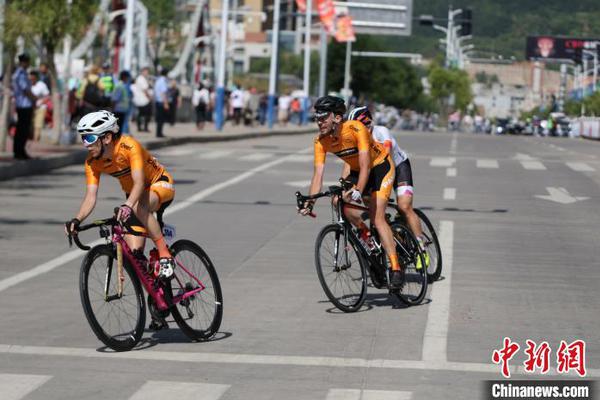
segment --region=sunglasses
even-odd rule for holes
[[[327,120],[331,113],[329,112],[324,112],[320,113],[316,113],[314,116],[314,121],[317,122],[323,122],[326,120]]]
[[[97,142],[101,136],[100,135],[90,134],[84,134],[86,135],[81,135],[81,138],[85,147],[89,146]]]

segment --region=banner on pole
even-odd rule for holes
[[[349,14],[348,8],[344,7],[336,6],[336,18],[335,31],[334,35],[337,42],[354,42],[356,39],[351,16]]]
[[[296,4],[298,9],[298,11],[302,12],[306,12],[306,0],[296,0]]]

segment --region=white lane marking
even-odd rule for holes
[[[433,157],[430,162],[430,166],[435,167],[451,167],[456,162],[456,158],[452,157]]]
[[[216,159],[224,157],[230,155],[235,151],[231,150],[215,150],[205,153],[200,154],[196,157],[199,159]]]
[[[20,400],[38,388],[52,378],[51,376],[41,375],[29,375],[7,374],[0,374],[0,397],[4,400]]]
[[[497,160],[493,159],[477,159],[476,164],[477,168],[483,168],[492,169],[499,168],[499,165]]]
[[[144,385],[129,398],[129,400],[161,400],[171,398],[202,400],[218,400],[230,387],[231,385],[199,383],[181,382],[165,381],[147,381]]]
[[[454,225],[454,221],[440,220],[439,237],[442,257],[443,257],[443,271],[444,280],[433,283],[432,294],[432,301],[429,307],[423,343],[422,357],[423,361],[447,362],[447,340],[449,325],[451,278],[453,262],[453,245]]]
[[[254,154],[250,154],[240,157],[239,160],[244,161],[262,161],[273,157],[275,155],[271,153],[252,153]]]
[[[444,200],[455,200],[456,198],[456,188],[444,188],[443,197]]]
[[[456,177],[457,175],[457,169],[455,168],[447,168],[446,172],[446,176],[449,177]]]
[[[562,187],[547,187],[548,195],[535,195],[534,197],[542,199],[551,201],[562,204],[570,204],[575,202],[589,199],[589,197],[583,196],[573,196],[569,193],[567,189]]]
[[[412,392],[404,391],[395,391],[373,390],[349,389],[330,389],[325,400],[410,400],[412,397]]]
[[[513,158],[513,159],[523,161],[531,160],[535,160],[535,158],[527,154],[521,153],[517,153]]]
[[[167,216],[186,208],[198,202],[220,190],[236,184],[264,170],[287,161],[287,158],[294,155],[289,155],[261,165],[226,181],[212,186],[199,192],[184,200],[178,202],[167,209],[164,215]],[[26,271],[22,272],[0,281],[0,292],[5,290],[22,282],[53,270],[73,260],[82,256],[83,252],[78,249],[66,253],[45,263]],[[87,245],[94,246],[104,242],[104,239],[99,239]],[[312,150],[312,148],[306,148],[294,154],[302,154]]]
[[[570,168],[575,171],[582,172],[592,172],[596,169],[592,167],[586,163],[580,162],[567,162],[566,165]]]
[[[192,363],[202,364],[208,363],[261,365],[304,366],[340,368],[366,368],[412,370],[429,370],[483,373],[490,373],[497,376],[501,371],[501,367],[495,364],[425,360],[398,360],[376,359],[371,360],[358,358],[274,355],[219,353],[177,352],[153,351],[139,351],[110,353],[99,352],[91,348],[75,348],[40,346],[29,346],[0,344],[0,354],[50,356],[114,359],[141,360],[150,362],[154,361]],[[587,368],[587,377],[600,377],[600,369]],[[526,374],[523,369],[511,364],[510,369],[512,374]],[[547,375],[551,376],[558,375],[556,371],[550,370]]]
[[[533,161],[520,161],[520,162],[525,169],[530,170],[546,170],[547,168],[541,162],[532,160]]]

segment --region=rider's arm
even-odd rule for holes
[[[369,150],[365,151],[359,151],[359,167],[360,169],[359,174],[358,181],[356,185],[357,190],[362,193],[367,185],[370,172],[370,163],[371,163]]]
[[[94,208],[96,203],[98,187],[97,185],[86,185],[86,192],[78,213],[76,217],[79,221],[83,221],[90,215]]]
[[[133,208],[138,202],[145,189],[145,178],[143,166],[144,166],[143,151],[140,144],[136,142],[133,142],[131,151],[129,154],[129,159],[133,184],[133,186],[125,203],[129,207]]]
[[[321,165],[315,165],[310,187],[309,195],[313,195],[319,193],[322,187],[324,171],[324,164],[319,164]]]

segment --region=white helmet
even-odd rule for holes
[[[118,133],[119,129],[117,122],[118,121],[114,114],[105,110],[89,113],[82,117],[78,123],[77,128],[78,133],[82,136],[87,135],[93,135],[102,136],[109,132]]]

